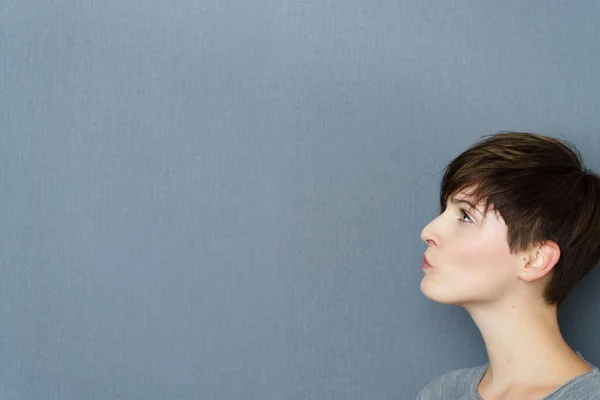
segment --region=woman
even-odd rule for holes
[[[586,169],[577,150],[566,142],[543,135],[514,132],[503,132],[484,138],[453,160],[446,169],[441,184],[440,204],[442,213],[423,229],[421,236],[428,245],[424,258],[421,291],[426,297],[439,303],[459,305],[469,313],[482,334],[489,360],[485,365],[449,372],[433,380],[418,395],[419,400],[487,400],[506,399],[585,400],[600,399],[600,371],[571,349],[562,337],[557,320],[557,309],[576,284],[581,281],[600,260],[600,176]]]

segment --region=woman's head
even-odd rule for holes
[[[516,132],[503,132],[483,138],[447,165],[442,181],[440,197],[441,214],[423,229],[422,238],[429,246],[426,255],[433,269],[427,271],[420,288],[426,296],[440,302],[457,304],[493,302],[523,290],[538,291],[547,305],[560,305],[573,288],[600,261],[600,177],[585,169],[581,158],[576,149],[567,142],[541,135]]]

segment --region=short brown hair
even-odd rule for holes
[[[600,261],[600,177],[595,173],[586,169],[579,151],[569,142],[539,134],[506,131],[485,136],[448,164],[442,177],[440,197],[441,211],[445,210],[448,200],[455,195],[468,188],[474,188],[469,194],[476,203],[483,202],[486,214],[490,207],[501,215],[508,227],[508,242],[511,252],[524,251],[535,245],[550,241],[557,243],[561,250],[561,256],[544,291],[544,300],[549,305],[560,305],[571,291]]]

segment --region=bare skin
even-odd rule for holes
[[[489,367],[479,384],[478,391],[483,400],[533,399],[538,400],[548,395],[573,378],[591,371],[591,367],[570,348],[561,335],[556,318],[556,310],[542,304],[527,307],[517,304],[507,304],[505,312],[499,310],[469,309],[470,313],[482,333],[490,362]]]

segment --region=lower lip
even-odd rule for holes
[[[433,268],[428,264],[425,262],[423,262],[422,267],[423,270],[429,270]]]

